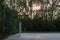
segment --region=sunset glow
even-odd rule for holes
[[[32,10],[40,10],[41,9],[41,5],[36,4],[32,4]]]

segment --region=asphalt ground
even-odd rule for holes
[[[19,32],[18,34],[12,35],[5,39],[3,40],[60,40],[60,33],[22,33],[20,34]]]

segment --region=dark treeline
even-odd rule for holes
[[[54,20],[53,21],[41,20],[41,18],[37,18],[39,19],[29,20],[31,19],[27,20],[23,20],[22,23],[22,31],[25,32],[60,32],[60,19]]]

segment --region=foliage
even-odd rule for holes
[[[42,21],[39,17],[38,19],[30,20],[24,20],[22,23],[22,31],[25,32],[60,32],[60,20],[59,19],[51,22],[52,21],[48,22],[50,21],[44,21],[46,20]]]
[[[10,35],[15,34],[19,32],[18,29],[19,31],[18,24],[19,26],[18,22],[18,18],[17,11],[16,11],[12,9],[12,10],[9,8],[8,7],[5,3],[5,5],[1,4],[0,7],[0,40],[1,40],[9,36]]]

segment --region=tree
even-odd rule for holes
[[[2,40],[8,36],[12,34],[18,33],[19,31],[18,24],[19,26],[18,22],[18,18],[17,11],[13,9],[11,9],[5,4],[4,3],[2,0],[0,2],[1,6],[0,4],[0,39]]]
[[[58,27],[55,25],[55,20],[57,20],[58,19],[58,16],[56,16],[58,14],[59,11],[58,10],[60,10],[59,8],[60,8],[60,5],[58,5],[59,4],[59,0],[16,0],[15,3],[13,3],[14,1],[11,0],[12,1],[12,3],[7,4],[8,7],[11,9],[13,9],[16,10],[18,13],[17,14],[20,15],[18,16],[20,18],[20,21],[22,21],[23,24],[22,24],[23,25],[23,28],[22,28],[23,30],[28,30],[30,31],[34,29],[36,31],[36,30],[40,30],[38,28],[41,28],[41,31],[46,30],[46,31],[49,30],[49,31],[55,30]],[[11,6],[9,7],[9,5]],[[57,18],[57,19],[54,18]],[[38,27],[35,27],[38,26]],[[30,22],[28,23],[28,22]],[[11,5],[10,4],[11,4]],[[60,15],[60,14],[59,15]],[[39,24],[39,25],[38,24]],[[37,28],[37,29],[36,28]],[[52,29],[51,29],[52,28]]]

